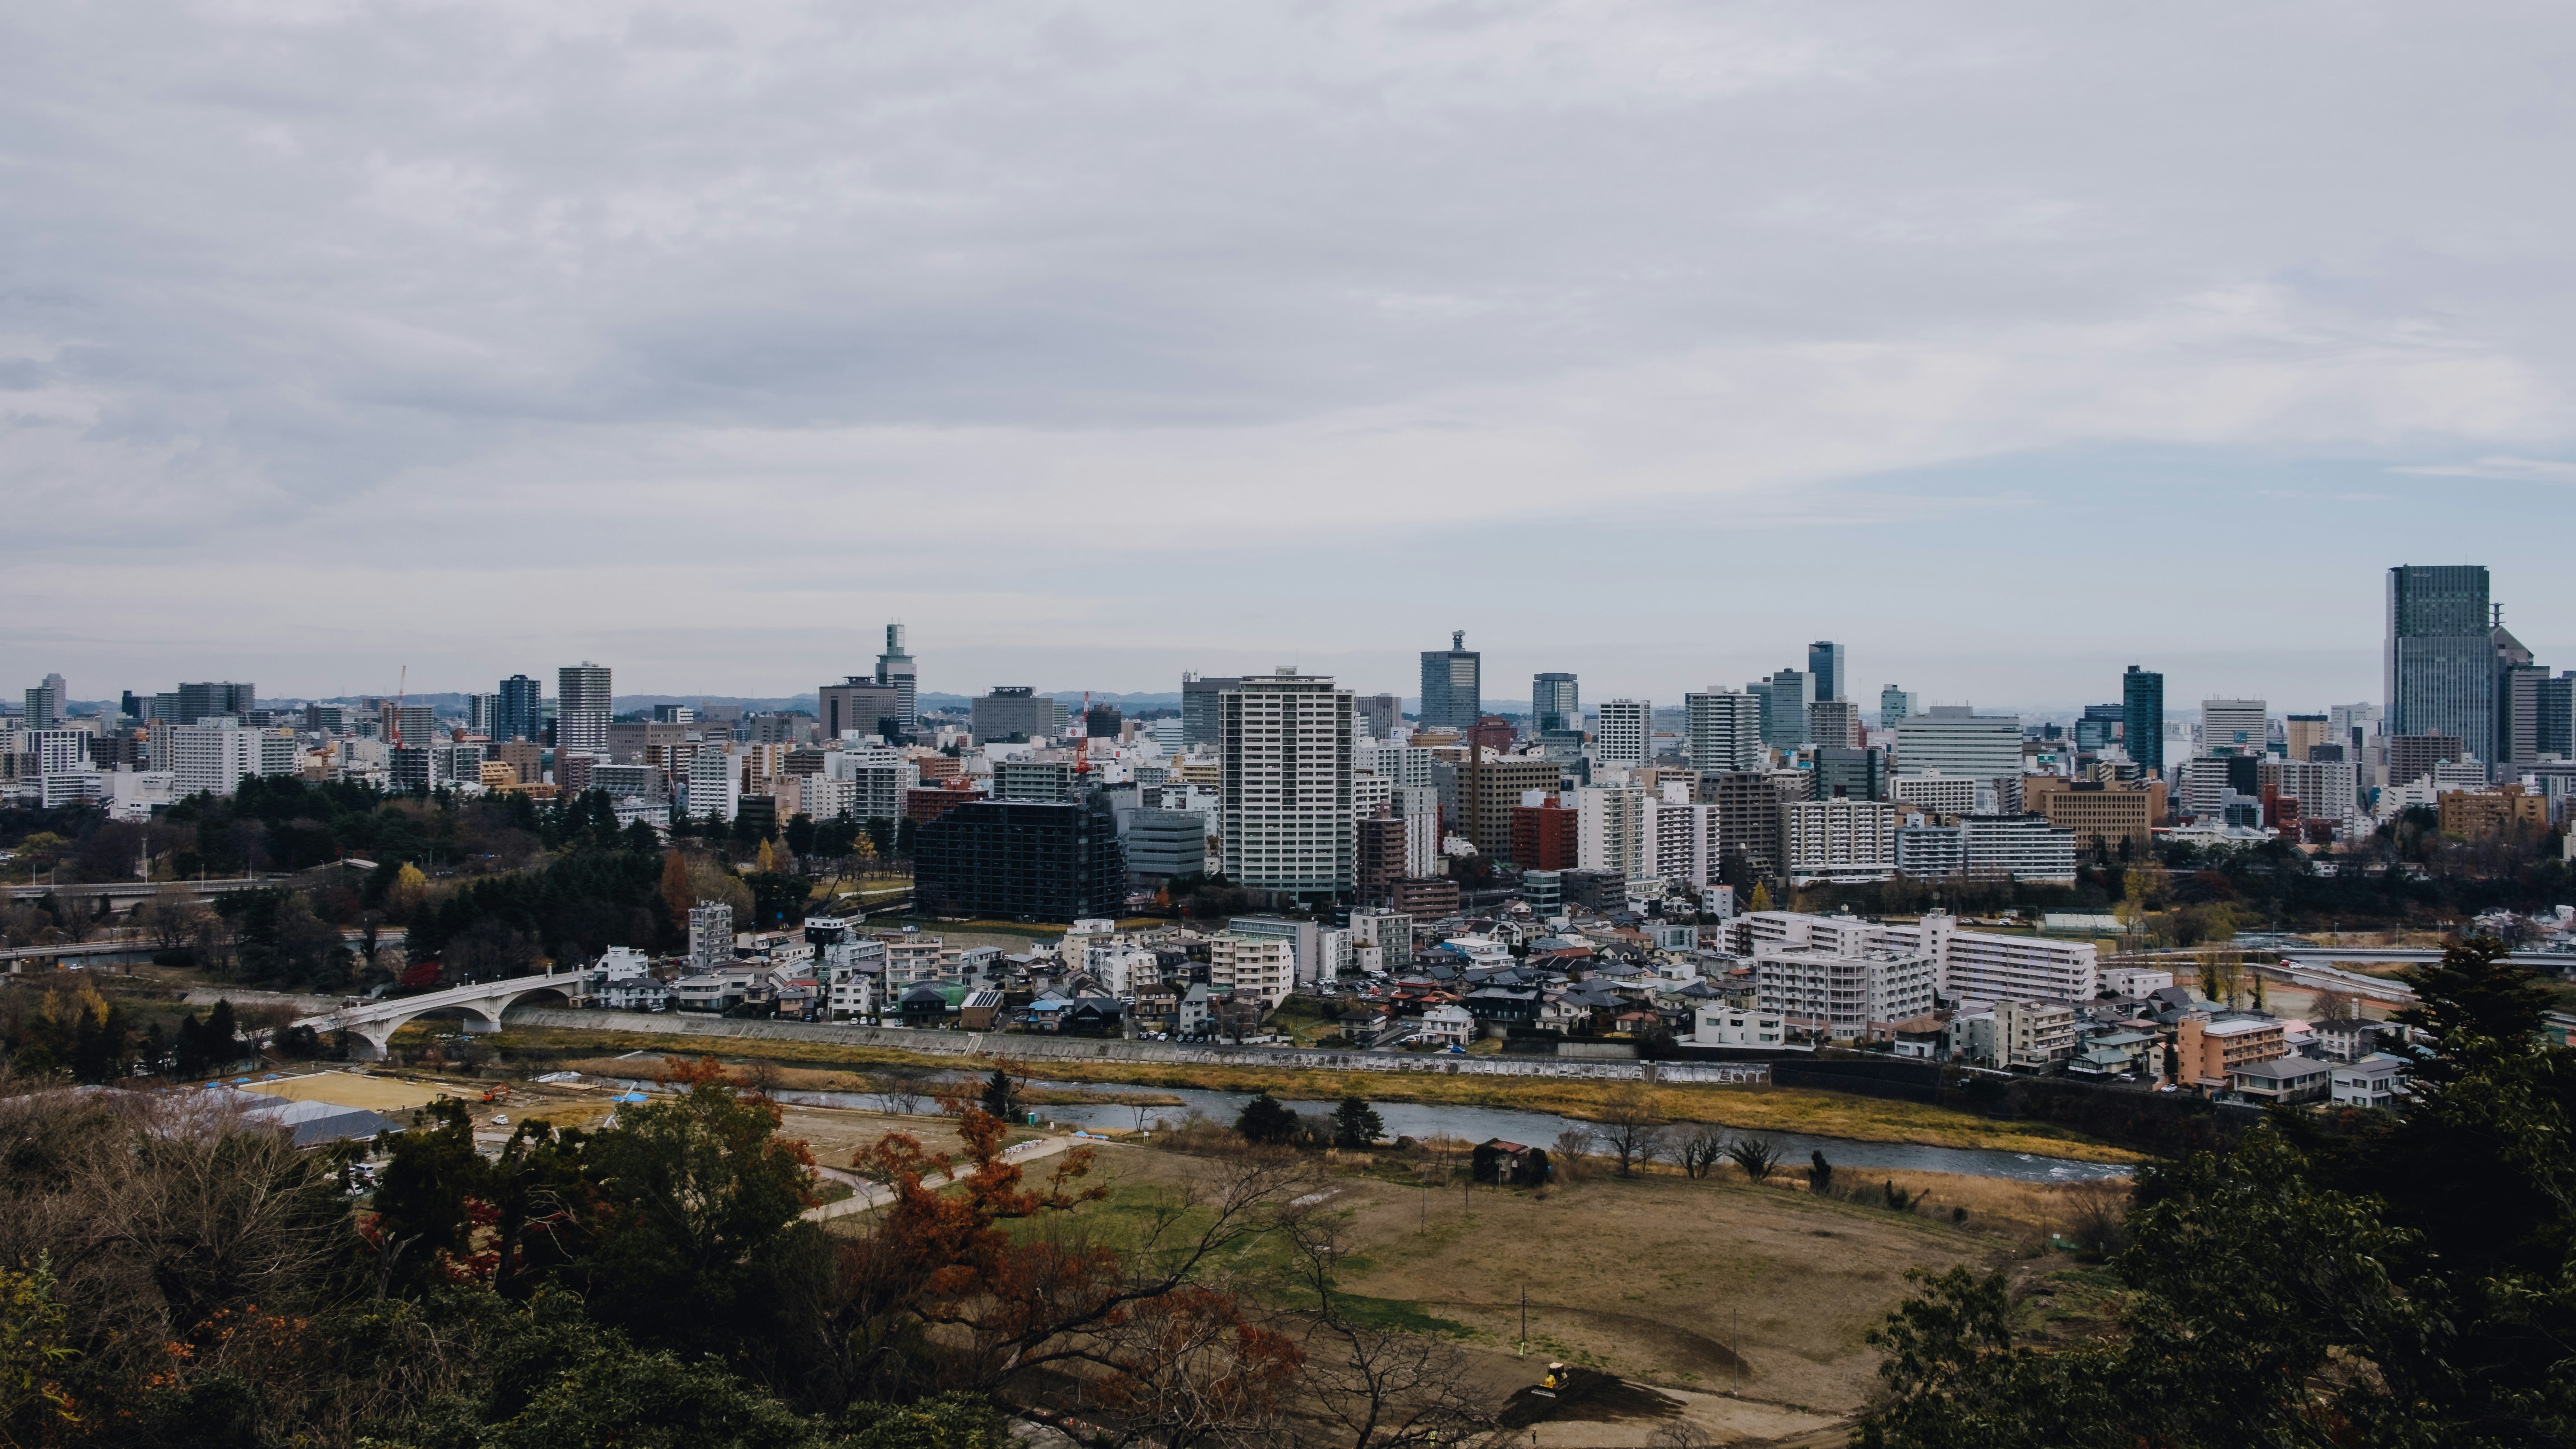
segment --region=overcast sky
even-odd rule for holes
[[[619,692],[789,694],[867,667],[885,619],[907,619],[926,688],[1174,689],[1177,674],[1297,666],[1411,694],[1417,653],[1462,627],[1485,652],[1489,697],[1525,699],[1532,670],[1575,670],[1588,698],[1656,697],[1801,663],[1810,638],[1843,639],[1866,699],[1893,681],[1935,700],[2044,710],[2115,697],[2124,664],[2165,668],[2170,702],[2239,693],[2302,709],[2377,697],[2383,573],[2392,562],[2488,562],[2508,623],[2551,664],[2576,667],[2576,492],[2573,11],[2543,4],[1098,4],[157,4],[0,6],[0,497],[8,542],[1,685],[61,671],[78,699],[202,678],[254,679],[266,696],[475,687],[589,657],[613,665]]]

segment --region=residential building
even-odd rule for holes
[[[2432,774],[2439,765],[2468,759],[2461,737],[2452,735],[2399,733],[2387,738],[2387,786],[2403,787]]]
[[[1375,740],[1385,740],[1393,735],[1401,721],[1400,698],[1393,694],[1354,695],[1355,727],[1362,737]]]
[[[970,729],[977,743],[1032,741],[1054,737],[1062,733],[1066,720],[1065,707],[1050,697],[1037,695],[1031,686],[996,686],[986,695],[974,698],[970,707]]]
[[[2373,1052],[2347,1063],[2334,1065],[2330,1073],[2328,1097],[2335,1106],[2385,1110],[2393,1108],[2407,1092],[2408,1061],[2387,1053]]]
[[[1532,791],[1556,793],[1563,775],[1558,761],[1533,756],[1490,756],[1478,749],[1456,767],[1458,809],[1451,831],[1466,836],[1483,855],[1511,859],[1513,811]]]
[[[1391,909],[1417,920],[1437,920],[1456,915],[1460,907],[1461,892],[1456,882],[1444,876],[1410,877],[1396,882],[1389,894],[1388,904]]]
[[[1917,879],[1941,879],[1963,874],[1965,870],[1964,834],[1960,826],[1910,823],[1896,828],[1894,844],[1895,869],[1898,874]],[[1911,821],[1921,821],[1922,815],[1914,814],[1907,817]]]
[[[1789,803],[1782,806],[1784,866],[1792,886],[1824,882],[1884,880],[1895,872],[1896,813],[1889,805],[1870,800],[1844,798]]]
[[[558,749],[598,753],[606,750],[608,726],[613,715],[612,670],[588,661],[558,669],[558,688],[553,740]]]
[[[991,793],[995,799],[1063,800],[1072,798],[1076,784],[1072,762],[1065,760],[1004,759],[994,762]]]
[[[59,728],[64,720],[66,707],[65,686],[60,674],[49,674],[41,684],[27,688],[24,693],[24,728],[31,731],[47,731]]]
[[[1256,999],[1266,1008],[1276,1007],[1294,988],[1296,973],[1293,941],[1280,936],[1250,934],[1232,928],[1209,937],[1209,986],[1213,991],[1230,992]]]
[[[541,683],[522,672],[499,681],[490,737],[496,743],[522,740],[542,745],[545,733]],[[522,774],[522,780],[531,780],[530,776]]]
[[[2075,1014],[2072,1006],[2062,1001],[2005,999],[1993,1003],[1996,1065],[2011,1071],[2049,1072],[2075,1055]]]
[[[2070,831],[2054,828],[2043,815],[1971,815],[1961,819],[1964,873],[1973,878],[2073,884],[2076,878],[2075,837]]]
[[[1896,924],[1886,927],[1891,943],[1930,954],[1938,965],[1940,992],[1954,1000],[2042,999],[2085,1002],[2098,996],[2098,953],[2094,943],[1963,931],[1949,914],[1935,911],[1911,925]]]
[[[2254,1101],[2287,1105],[2327,1098],[2334,1069],[2331,1063],[2303,1056],[2289,1055],[2244,1063],[2229,1070],[2229,1085],[2235,1092]]]
[[[2201,707],[2202,727],[2201,752],[2210,755],[2261,755],[2267,752],[2269,736],[2267,703],[2258,699],[2205,699]]]
[[[2309,760],[2311,749],[2320,744],[2344,744],[2333,732],[2328,714],[2297,714],[2293,713],[2284,717],[2284,757],[2290,761],[2299,762]]]
[[[1352,694],[1328,676],[1303,675],[1284,667],[1270,676],[1250,676],[1220,696],[1218,826],[1228,879],[1238,887],[1298,895],[1347,894],[1355,885],[1355,831],[1351,805],[1354,759]]]
[[[1731,772],[1703,776],[1702,786],[1718,815],[1718,835],[1724,855],[1741,859],[1745,870],[1755,876],[1776,878],[1784,873],[1786,858],[1783,846],[1782,805],[1779,790],[1766,773]]]
[[[733,959],[734,935],[731,906],[721,902],[701,901],[689,910],[688,921],[689,941],[688,958],[694,971],[711,971],[730,964]]]
[[[2263,762],[2259,777],[2260,786],[2280,796],[2299,800],[2301,819],[2322,819],[2340,825],[2350,820],[2360,807],[2356,765],[2339,760],[2319,760],[2306,757],[2294,750],[2288,759]],[[2322,740],[2309,742],[2310,750],[2326,746]]]
[[[1909,716],[1897,725],[1896,767],[1899,777],[1934,773],[1985,780],[2019,776],[2022,769],[2022,729],[2017,716],[1977,716],[1970,706],[1934,706],[1922,713]]]
[[[684,811],[693,820],[731,822],[740,811],[743,798],[741,760],[726,748],[710,743],[695,751],[682,778]],[[597,779],[598,765],[591,766],[592,781]]]
[[[1605,701],[1596,713],[1594,757],[1606,765],[1641,765],[1651,757],[1652,706],[1650,701],[1623,698]]]
[[[1530,727],[1533,734],[1582,729],[1582,718],[1578,678],[1573,673],[1547,672],[1534,675]]]
[[[1443,1004],[1427,1008],[1416,1021],[1410,1038],[1436,1047],[1464,1046],[1474,1039],[1476,1026],[1473,1016],[1463,1007],[1453,1004]]]
[[[2193,1085],[2212,1090],[2230,1086],[2235,1072],[2250,1063],[2275,1059],[2287,1055],[2284,1024],[2277,1019],[2247,1015],[2213,1019],[2203,1012],[2185,1016],[2176,1028],[2175,1049],[2179,1065],[2179,1085]]]
[[[1848,701],[1848,677],[1844,645],[1837,642],[1818,641],[1809,645],[1807,674],[1814,680],[1812,700],[1816,703]]]
[[[914,848],[916,896],[925,915],[1055,922],[1116,915],[1128,895],[1128,873],[1114,814],[1104,797],[1095,792],[1071,801],[983,800],[963,805],[917,827]]]
[[[181,800],[201,793],[228,797],[236,792],[242,779],[262,775],[265,761],[262,746],[262,732],[235,724],[179,724],[159,726],[155,734],[168,740],[167,758],[174,792]]]
[[[2495,642],[2490,608],[2488,570],[2483,566],[2395,566],[2388,573],[2384,673],[2387,730],[2392,736],[2439,735],[2485,747],[2493,737]]]
[[[1761,770],[1765,763],[1761,698],[1713,685],[1703,692],[1685,694],[1684,752],[1693,767],[1705,773],[1747,772]]]
[[[1857,706],[1848,700],[1820,700],[1809,707],[1806,734],[1807,740],[1823,748],[1848,749],[1858,746],[1862,741],[1864,732]]]
[[[1833,1040],[1873,1039],[1885,1035],[1894,1022],[1929,1012],[1934,1004],[1935,965],[1926,955],[1871,945],[1853,951],[1766,945],[1756,949],[1753,966],[1758,1007],[1783,1014],[1791,1028],[1819,1031]]]
[[[1452,647],[1446,651],[1423,651],[1421,655],[1421,723],[1425,728],[1444,727],[1465,732],[1481,717],[1480,653],[1464,649],[1464,631],[1454,631]]]
[[[1571,791],[1577,820],[1577,869],[1608,871],[1624,880],[1639,878],[1651,873],[1647,829],[1645,792],[1636,786],[1590,786]]]
[[[888,745],[855,745],[822,753],[823,776],[835,782],[846,782],[848,787],[846,808],[835,802],[834,816],[814,814],[816,820],[836,817],[842,807],[855,820],[896,819],[901,816],[909,793],[921,783],[921,767]]]
[[[1701,1003],[1694,1012],[1690,1045],[1708,1047],[1782,1048],[1787,1045],[1787,1013],[1756,1005]]]
[[[1560,795],[1532,791],[1533,802],[1513,807],[1510,859],[1523,870],[1558,871],[1580,866],[1581,834],[1578,809],[1564,803]]]
[[[2442,834],[2473,840],[2503,837],[2526,832],[2533,834],[2545,832],[2549,825],[2548,800],[2542,793],[2526,794],[2520,785],[2504,785],[2488,790],[2454,790],[2441,792],[2437,799]]]
[[[2161,776],[2165,769],[2164,749],[2163,674],[2145,671],[2133,663],[2123,676],[2124,750],[2145,774]]]
[[[1685,786],[1678,782],[1665,786],[1665,794],[1649,793],[1646,799],[1649,862],[1646,874],[1703,888],[1720,880],[1723,866],[1722,816],[1716,805],[1690,801]]]

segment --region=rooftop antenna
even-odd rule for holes
[[[397,705],[393,718],[390,741],[392,748],[402,748],[401,722],[404,704],[407,698],[407,664],[402,669],[399,677]]]

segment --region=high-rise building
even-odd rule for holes
[[[1765,764],[1762,728],[1762,698],[1712,685],[1707,691],[1685,694],[1684,751],[1692,766],[1704,772],[1755,771]]]
[[[1119,914],[1127,896],[1128,874],[1114,814],[1105,797],[1095,790],[1074,801],[978,800],[953,809],[919,826],[914,848],[916,892],[924,913],[992,919],[1061,922]]]
[[[178,685],[175,720],[180,723],[193,724],[208,718],[246,719],[255,708],[255,686],[246,682],[222,682],[184,683]]]
[[[1531,729],[1534,734],[1581,728],[1581,711],[1577,676],[1571,673],[1547,672],[1534,675]]]
[[[1839,747],[1827,745],[1817,749],[1814,762],[1813,798],[1817,800],[1845,799],[1884,800],[1889,796],[1886,751],[1880,748]]]
[[[522,673],[498,681],[499,702],[490,738],[496,741],[520,739],[532,742],[542,742],[544,731],[542,689],[540,682]]]
[[[2576,671],[2567,671],[2557,677],[2540,681],[2536,687],[2535,720],[2535,745],[2538,755],[2565,761],[2576,757]]]
[[[1746,693],[1762,700],[1762,740],[1765,745],[1787,750],[1808,742],[1809,708],[1815,701],[1815,675],[1802,671],[1784,669],[1763,680],[1755,681],[1747,686]]]
[[[64,678],[58,674],[48,674],[42,683],[24,690],[25,728],[29,730],[50,730],[60,727],[66,704]]]
[[[1400,698],[1393,694],[1380,693],[1354,696],[1355,726],[1362,738],[1382,741],[1392,736],[1401,720]]]
[[[1355,836],[1351,802],[1354,767],[1354,715],[1351,692],[1338,689],[1332,677],[1303,675],[1284,667],[1270,676],[1247,676],[1219,697],[1219,828],[1228,880],[1239,887],[1304,896],[1349,894],[1355,884]]]
[[[2447,735],[2483,750],[2494,737],[2495,643],[2490,612],[2488,570],[2482,565],[2396,566],[2388,572],[2384,671],[2389,735]]]
[[[1897,818],[1892,806],[1871,800],[1843,799],[1790,802],[1783,805],[1782,845],[1786,871],[1793,885],[1821,882],[1883,880],[1894,874]]]
[[[1487,760],[1478,751],[1456,767],[1457,811],[1449,832],[1466,836],[1482,854],[1508,860],[1512,854],[1512,812],[1532,791],[1555,792],[1562,781],[1559,761],[1534,756],[1503,756]]]
[[[1891,684],[1884,687],[1881,692],[1879,725],[1881,729],[1893,729],[1897,724],[1917,711],[1919,703],[1917,695]]]
[[[2201,707],[2202,723],[2201,751],[2205,754],[2261,755],[2267,752],[2269,735],[2267,702],[2259,699],[2205,699]]]
[[[1807,741],[1822,747],[1849,748],[1861,744],[1863,730],[1856,705],[1846,700],[1820,700],[1808,708]]]
[[[1724,857],[1741,862],[1738,868],[1758,877],[1777,878],[1785,861],[1782,843],[1783,803],[1779,789],[1766,772],[1728,772],[1703,776],[1702,790],[1718,813],[1718,835]]]
[[[466,726],[468,733],[491,739],[500,711],[500,695],[496,693],[469,693],[465,696],[466,712]]]
[[[388,700],[381,703],[379,716],[381,737],[391,746],[422,748],[444,741],[447,735],[437,727],[434,710],[429,707]]]
[[[1481,655],[1463,648],[1464,631],[1454,631],[1452,649],[1445,651],[1424,651],[1421,655],[1421,724],[1426,727],[1445,727],[1464,731],[1473,726],[1481,715]]]
[[[2094,753],[2119,740],[2125,725],[2126,708],[2123,703],[2087,705],[2075,724],[2074,735],[2075,746],[2080,753]]]
[[[1847,698],[1848,679],[1844,646],[1838,642],[1816,641],[1808,649],[1808,672],[1815,680],[1813,698],[1815,702],[1842,701]]]
[[[1219,697],[1226,691],[1236,688],[1242,682],[1236,677],[1201,676],[1185,672],[1182,681],[1183,748],[1217,744],[1219,723]]]
[[[611,669],[586,660],[579,665],[559,667],[555,741],[559,750],[598,752],[606,749],[608,725],[613,715]]]
[[[1643,878],[1653,872],[1653,855],[1650,840],[1646,791],[1636,786],[1589,786],[1571,791],[1577,827],[1577,864],[1580,869],[1605,871],[1622,880]]]
[[[724,903],[701,901],[689,911],[689,959],[693,968],[700,971],[713,970],[733,963],[732,907]]]
[[[905,647],[905,626],[899,622],[885,625],[885,650],[876,659],[875,682],[894,691],[897,703],[893,717],[898,720],[900,730],[908,734],[918,728],[919,720],[917,701],[917,664]]]
[[[882,735],[894,741],[909,727],[903,723],[905,712],[911,704],[899,686],[857,676],[848,676],[841,684],[821,686],[818,690],[818,718],[825,740],[837,740],[847,731],[866,736]]]
[[[2161,775],[2165,767],[2164,753],[2163,678],[2162,673],[2143,671],[2138,665],[2130,665],[2123,677],[2124,734],[2126,751],[2142,771]]]
[[[1595,755],[1603,764],[1641,765],[1651,756],[1651,701],[1614,698],[1599,707],[1595,731]]]
[[[1901,775],[1939,774],[1983,780],[2018,777],[2021,772],[2021,725],[2017,716],[1978,716],[1970,706],[1936,706],[1899,723],[1896,768]]]
[[[2540,682],[2548,678],[2548,670],[2534,663],[2532,652],[2501,624],[2500,612],[2490,631],[2493,652],[2494,682],[2493,734],[2485,752],[2499,780],[2517,779],[2520,770],[2536,762]]]
[[[2387,784],[2393,788],[2401,788],[2432,773],[2437,765],[2461,760],[2465,752],[2463,741],[2455,736],[2423,734],[2396,734],[2387,739]]]
[[[2311,714],[2288,714],[2284,721],[2284,757],[2291,761],[2306,761],[2313,746],[2328,743],[2341,744],[2332,731],[2329,717],[2323,713]]]
[[[978,743],[1039,740],[1058,733],[1065,719],[1063,707],[1050,697],[1036,695],[1032,686],[998,686],[971,702],[970,729]]]

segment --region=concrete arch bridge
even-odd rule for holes
[[[431,1013],[454,1013],[462,1018],[467,1033],[500,1032],[504,1013],[524,1002],[580,1002],[583,976],[578,970],[569,970],[457,986],[415,995],[346,1005],[334,1011],[301,1018],[291,1025],[312,1028],[318,1033],[349,1032],[354,1053],[367,1060],[382,1060],[391,1036],[404,1024]]]

